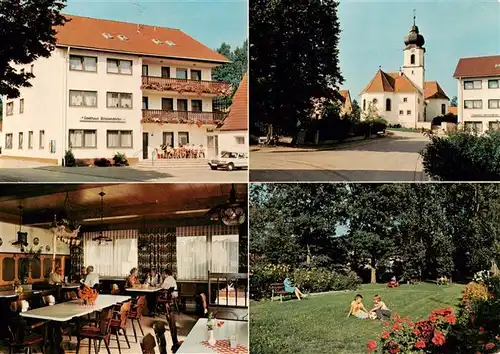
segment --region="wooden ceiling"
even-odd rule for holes
[[[101,199],[99,195],[100,191],[105,192],[103,212],[104,222],[107,228],[120,224],[129,223],[143,223],[153,220],[163,220],[203,218],[207,210],[216,205],[227,202],[232,185],[228,184],[142,184],[21,184],[3,185],[0,189],[0,221],[15,223],[19,223],[19,205],[23,205],[22,215],[23,224],[49,228],[56,214],[59,218],[66,213],[70,218],[82,221],[84,227],[100,224]],[[247,184],[234,184],[238,201],[246,204],[247,198]]]

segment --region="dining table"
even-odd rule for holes
[[[162,290],[163,290],[163,288],[150,286],[145,287],[139,286],[135,286],[137,287],[129,288],[125,288],[125,291],[132,293],[136,293],[133,295],[142,295],[140,294],[146,295],[146,297],[148,304],[148,316],[153,316],[153,318],[156,314],[157,300],[157,295],[156,293]]]
[[[130,296],[112,295],[103,295],[98,296],[94,304],[90,305],[84,305],[81,299],[68,301],[51,306],[47,306],[19,313],[23,317],[48,321],[52,330],[52,336],[53,338],[51,352],[54,353],[65,353],[61,346],[62,341],[61,328],[62,323],[69,321],[75,318],[77,319],[88,314],[108,308],[126,301],[130,299]]]
[[[207,323],[208,319],[204,318],[200,318],[196,323],[177,351],[177,354],[187,353],[208,354],[216,353],[233,354],[245,354],[249,353],[249,326],[247,321],[225,320],[220,320],[214,319],[215,323],[221,322],[221,326],[214,325],[214,335],[216,343],[213,347],[208,343],[209,335],[207,328]],[[235,348],[231,348],[229,342],[230,337],[236,343]]]

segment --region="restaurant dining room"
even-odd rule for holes
[[[248,193],[246,184],[180,184],[18,184],[0,185],[0,353],[188,353],[248,353]]]

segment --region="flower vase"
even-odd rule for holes
[[[214,334],[214,330],[210,330],[208,331],[209,335],[208,343],[210,346],[214,346],[216,344],[216,340]]]

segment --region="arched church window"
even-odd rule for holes
[[[375,97],[372,101],[373,104],[377,104],[378,101]]]
[[[411,64],[415,64],[415,55],[413,54],[411,54],[410,61]]]
[[[391,111],[391,99],[387,98],[386,101],[386,111]]]
[[[366,110],[366,99],[364,99],[363,102],[363,110]]]
[[[445,115],[446,111],[446,106],[447,105],[443,104],[441,106],[441,114],[444,115]]]

